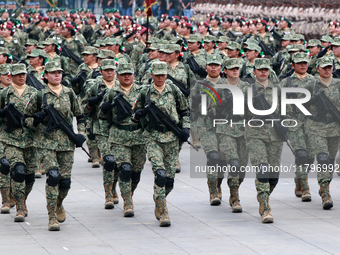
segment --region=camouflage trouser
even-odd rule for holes
[[[49,179],[48,172],[51,169],[58,169],[59,173],[59,183],[64,179],[71,179],[71,173],[72,167],[74,160],[74,151],[58,151],[47,149],[41,149],[42,160],[46,170],[47,174],[46,178]],[[45,187],[46,193],[47,204],[52,204],[56,203],[60,190],[58,185],[54,186],[50,186],[46,183]],[[64,192],[63,198],[66,197],[68,190]]]
[[[122,163],[131,163],[132,167],[131,179],[127,182],[128,181],[123,181],[119,178],[120,191],[123,193],[131,191],[131,182],[138,184],[140,177],[140,173],[142,172],[144,165],[146,161],[146,150],[145,145],[135,145],[131,147],[117,144],[111,144],[111,148],[117,164],[118,170]]]
[[[0,189],[6,189],[10,188],[10,174],[6,174],[6,175],[0,172]],[[0,143],[0,158],[2,158],[6,156],[5,153],[5,144],[1,142]]]
[[[313,154],[311,146],[306,134],[305,135],[304,128],[302,127],[294,131],[289,131],[288,134],[289,140],[292,146],[295,151],[301,149],[303,149],[307,151],[307,156],[308,160],[313,159],[315,155],[316,154]],[[308,166],[305,165],[300,167],[296,166],[295,169],[295,176],[298,178],[306,178],[310,169]]]
[[[325,153],[329,155],[329,158],[333,161],[329,164],[334,164],[335,157],[339,147],[340,142],[340,138],[339,136],[331,137],[322,137],[315,134],[311,135],[308,135],[308,141],[310,142],[312,150],[315,155],[317,155],[320,153]],[[318,182],[319,184],[324,183],[328,183],[332,180],[333,174],[333,168],[328,167],[328,168],[317,172],[317,176]]]
[[[166,177],[172,179],[175,177],[176,166],[178,155],[178,151],[179,143],[178,139],[170,142],[165,143],[161,143],[153,140],[149,138],[150,139],[146,139],[147,154],[152,166],[152,169],[155,175],[156,180],[156,171],[163,168],[166,172]],[[154,191],[155,197],[161,199],[166,197],[166,191],[165,187],[160,187],[154,183]]]
[[[232,159],[238,159],[240,164],[240,166],[247,166],[248,162],[248,156],[246,148],[246,141],[244,137],[245,136],[237,137],[233,137],[225,135],[220,135],[218,136],[219,144],[219,154],[221,159],[225,159],[227,163],[228,162]],[[232,177],[230,173],[228,175],[228,182],[233,186],[237,186],[238,188],[239,179],[243,180],[245,176],[245,172],[240,172],[238,175],[234,173]],[[222,173],[224,176],[224,172],[220,173],[218,173],[218,178],[223,178]]]
[[[23,149],[12,145],[6,145],[5,150],[6,157],[10,165],[11,170],[11,174],[14,174],[16,164],[21,163],[25,164],[26,168],[26,177],[25,181],[21,182],[17,182],[12,179],[11,182],[12,193],[14,196],[21,195],[25,195],[25,191],[26,185],[33,186],[34,180],[34,175],[37,168],[38,167],[36,153],[36,148],[32,147],[27,148]]]
[[[110,142],[108,141],[109,137],[106,136],[96,135],[96,139],[97,141],[98,147],[102,156],[104,157],[108,155],[113,155],[115,156],[112,151]],[[118,171],[107,171],[103,166],[103,183],[104,185],[108,185],[118,180]]]

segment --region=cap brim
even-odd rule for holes
[[[301,59],[293,62],[296,63],[301,63],[305,62],[309,63],[309,59]]]
[[[80,54],[82,55],[86,54],[91,55],[95,54],[97,53],[87,52],[89,51],[85,51]]]
[[[101,67],[102,70],[113,69],[115,70],[116,68],[116,66],[112,65],[108,65],[110,66]]]
[[[27,71],[21,71],[17,72],[11,72],[12,75],[23,74],[27,74]]]
[[[224,68],[229,69],[230,69],[237,68],[235,67],[241,68],[241,65],[237,64],[233,64],[235,65],[232,65]]]
[[[161,71],[156,72],[158,71],[152,71],[152,74],[155,75],[167,75],[167,72]]]
[[[332,63],[328,63],[326,64],[321,64],[319,65],[322,69],[323,68],[327,66],[333,66],[333,64]]]
[[[118,71],[120,72],[116,71],[118,72],[116,73],[120,75],[121,74],[133,74],[134,72],[134,71],[130,69],[131,70]]]
[[[213,64],[222,65],[222,62],[216,61],[209,61],[211,62],[207,62],[207,65]]]
[[[258,67],[254,66],[254,68],[259,70],[260,69],[271,69],[270,65],[263,65],[265,66]]]
[[[27,56],[28,58],[33,57],[34,58],[40,56],[38,55],[30,54]]]

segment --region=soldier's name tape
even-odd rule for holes
[[[240,173],[257,173],[262,171],[262,173],[266,172],[270,172],[291,173],[300,172],[301,166],[297,166],[293,164],[276,166],[268,165],[268,167],[259,169],[259,166],[242,166],[238,169],[237,167],[228,165],[217,165],[215,166],[195,166],[195,173],[212,173],[216,172],[233,173],[239,172]],[[334,173],[340,172],[339,165],[337,164],[304,164],[303,167],[307,168],[307,167],[311,168],[309,172],[314,172],[318,173],[323,172],[336,172]]]

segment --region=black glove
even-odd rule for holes
[[[74,78],[73,77],[70,81],[72,82],[70,83],[74,85],[78,83],[80,79],[79,76]]]
[[[46,113],[42,111],[41,111],[39,112],[38,112],[33,115],[34,121],[33,120],[33,125],[36,126],[44,120],[46,116]]]
[[[83,144],[86,140],[85,136],[81,134],[77,134],[74,140],[74,142],[77,148],[78,147],[82,147]]]
[[[1,118],[5,117],[6,113],[6,110],[4,109],[0,109],[0,116]]]
[[[89,105],[91,107],[95,106],[96,105],[102,101],[103,97],[103,95],[101,94],[99,94],[95,97],[93,97],[89,98],[88,106]]]
[[[146,116],[146,109],[140,109],[136,111],[135,114],[135,120],[139,121],[140,119]]]
[[[188,128],[184,128],[183,130],[182,128],[179,138],[181,142],[186,142],[190,136],[190,132]]]
[[[112,109],[114,106],[115,105],[109,102],[104,102],[101,107],[101,111],[105,114],[107,114],[111,108]]]

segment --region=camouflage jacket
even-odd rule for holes
[[[307,84],[311,81],[315,80],[314,76],[313,76],[309,74],[305,78],[304,80],[301,80],[294,72],[291,76],[286,78],[281,81],[280,87],[282,88],[287,87],[291,87],[306,88]],[[297,121],[297,125],[294,127],[290,127],[289,130],[292,131],[296,131],[298,128],[303,127],[306,120],[306,116],[295,106],[289,104],[288,106],[287,104],[287,114],[291,117],[289,118],[293,118]],[[289,78],[290,80],[290,85],[289,82]],[[295,95],[298,96],[300,95]]]
[[[170,75],[179,82],[180,82],[186,85],[187,88],[190,88],[190,84],[189,84],[192,79],[195,79],[195,76],[188,65],[181,62],[179,62],[179,63],[174,70],[168,63],[167,68],[167,74]]]
[[[252,138],[255,139],[260,139],[266,142],[276,142],[281,140],[272,126],[272,122],[263,120],[264,124],[260,127],[253,127],[246,125],[245,132],[245,138],[248,139]],[[252,86],[255,86],[257,93],[263,93],[266,100],[270,106],[273,104],[273,89],[277,87],[277,99],[278,103],[276,109],[274,113],[278,116],[280,116],[280,88],[279,84],[275,85],[270,82],[266,88],[260,84],[256,81]],[[245,110],[247,120],[251,120],[255,115],[248,110]],[[255,126],[259,126],[262,124],[260,123],[255,124],[254,121],[251,125]],[[247,95],[246,91],[250,87],[244,87],[244,94]],[[260,119],[257,116],[256,119]]]
[[[60,128],[55,129],[48,135],[43,132],[47,129],[48,120],[47,116],[44,121],[34,128],[33,122],[33,115],[42,110],[44,106],[42,101],[40,106],[37,102],[38,97],[37,94],[42,92],[37,91],[31,96],[30,100],[25,109],[25,114],[27,117],[25,121],[28,127],[35,131],[33,143],[34,147],[59,151],[74,151],[75,145]],[[78,132],[84,134],[85,132],[85,123],[83,123],[85,119],[83,112],[75,94],[72,89],[62,86],[62,91],[58,97],[48,86],[42,91],[43,99],[45,96],[47,105],[53,103],[54,107],[73,129],[73,118],[76,117],[78,122],[77,126]]]
[[[102,77],[101,79],[98,79],[94,80],[93,85],[86,90],[86,92],[85,96],[82,100],[81,104],[85,114],[87,118],[87,123],[86,127],[89,132],[95,134],[106,136],[108,136],[109,127],[108,123],[98,118],[99,112],[99,104],[89,109],[87,106],[89,99],[89,98],[97,96],[100,92],[106,94],[108,88],[103,81]],[[116,82],[115,86],[118,86],[119,82]]]
[[[131,54],[136,47],[138,46],[139,42],[137,39],[133,39],[135,40],[132,40],[132,42],[127,41],[129,40],[124,40],[122,43],[122,47],[123,45],[126,51],[126,55],[127,54],[131,56]]]
[[[111,111],[106,114],[100,113],[100,117],[103,121],[107,122],[110,126],[109,131],[109,142],[126,146],[131,146],[135,145],[144,144],[145,142],[143,135],[143,131],[141,127],[137,124],[131,120],[131,116],[127,117],[123,120],[118,123],[116,119],[118,115],[117,107],[113,107]],[[134,83],[128,95],[126,95],[119,85],[113,88],[108,89],[102,102],[107,102],[114,103],[113,98],[119,93],[123,94],[124,98],[129,102],[132,107],[137,98],[140,94],[142,88]],[[132,131],[128,130],[124,130],[124,126],[129,127],[127,126],[138,128]]]
[[[316,103],[312,103],[308,109],[312,116],[308,116],[306,122],[305,126],[305,130],[308,135],[315,135],[323,137],[331,137],[340,136],[340,129],[339,124],[333,118],[330,113],[323,112],[320,117],[314,117],[315,114],[318,113],[318,106]],[[340,80],[332,78],[332,82],[330,83],[328,87],[321,82],[318,77],[314,80],[312,80],[307,83],[306,88],[311,92],[311,96],[315,95],[319,91],[324,90],[325,94],[337,109],[340,112]]]
[[[5,130],[8,120],[5,116],[3,123],[0,134],[0,141],[7,144],[21,148],[27,148],[33,146],[33,136],[32,131],[24,126],[15,129],[10,133]],[[12,85],[1,91],[1,102],[1,108],[4,108],[8,103],[13,103],[16,108],[20,113],[24,114],[25,107],[30,99],[31,94],[37,91],[31,87],[26,85],[26,87],[23,93],[20,97]]]
[[[136,78],[137,83],[140,84],[147,83],[150,77],[150,72],[149,72],[151,64],[155,61],[158,61],[158,59],[150,60],[148,59],[144,64],[140,65],[139,71],[138,72],[138,76]]]
[[[119,53],[121,54],[116,55],[118,54],[115,55],[115,60],[120,64],[125,62],[126,63],[131,63],[131,59],[130,58],[127,54],[123,53]]]
[[[140,59],[142,55],[143,54],[146,47],[142,42],[139,42],[133,50],[132,49],[131,56],[131,60],[134,67],[135,70],[138,66],[140,61]]]
[[[10,42],[9,42],[2,36],[0,36],[0,47],[4,47],[8,49],[9,50],[11,54],[15,54],[16,55],[21,59],[24,54],[24,47],[25,46],[21,45],[19,37],[18,37],[15,35],[13,35],[13,36]]]
[[[146,94],[150,91],[150,100],[155,102],[156,105],[165,113],[178,125],[182,128],[190,128],[190,123],[189,116],[185,116],[181,117],[177,111],[177,108],[180,112],[188,110],[188,106],[186,98],[178,88],[170,82],[166,81],[166,85],[164,89],[161,94],[154,88],[154,85],[144,87]],[[178,139],[173,132],[170,131],[163,133],[155,129],[150,132],[146,130],[142,133],[147,139],[151,139],[163,143],[174,141]],[[142,102],[141,94],[139,94],[134,109],[135,111],[139,109],[144,108],[146,102]],[[173,92],[173,88],[175,90],[177,95],[177,99]],[[146,126],[148,123],[148,117],[146,117]]]
[[[29,65],[27,69],[27,72],[33,74],[37,80],[45,86],[46,85],[41,78],[41,76],[42,72],[39,73],[39,72],[35,70],[33,66]],[[44,69],[40,70],[43,71],[43,70]]]

